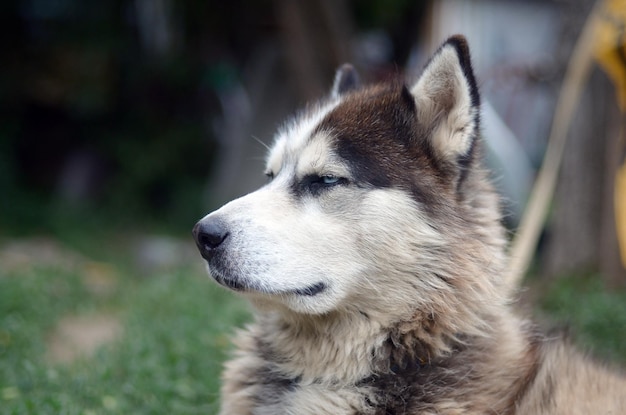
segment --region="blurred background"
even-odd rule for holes
[[[488,146],[488,161],[505,204],[505,222],[513,232],[519,222],[533,182],[544,155],[561,86],[576,43],[595,2],[588,0],[439,0],[322,0],[308,1],[274,0],[116,0],[91,2],[75,0],[4,0],[0,5],[0,305],[0,413],[172,413],[212,413],[215,409],[219,369],[228,348],[227,333],[250,318],[242,302],[206,282],[200,259],[194,250],[189,230],[197,220],[220,205],[263,184],[263,157],[277,127],[301,106],[328,93],[337,66],[351,61],[367,83],[398,77],[414,80],[433,51],[450,35],[461,32],[468,38],[483,99],[482,129]],[[577,102],[555,196],[531,272],[529,299],[546,313],[562,317],[583,332],[583,341],[615,359],[626,361],[626,297],[619,287],[626,284],[626,272],[620,258],[613,204],[615,173],[623,158],[618,145],[624,120],[616,100],[616,79],[594,63]]]
[[[516,153],[502,165],[516,164],[517,172],[501,177],[518,217],[532,171],[542,159],[558,89],[569,55],[591,7],[591,1],[393,1],[329,1],[296,2],[275,0],[243,2],[149,0],[84,2],[73,0],[6,0],[0,5],[3,24],[0,100],[0,151],[3,226],[12,229],[45,230],[56,215],[103,215],[114,223],[170,223],[173,229],[191,226],[197,216],[263,183],[263,143],[270,144],[277,125],[306,102],[327,94],[336,68],[343,62],[353,62],[367,82],[398,76],[416,77],[430,54],[448,35],[461,32],[469,38],[486,108],[488,128],[496,128],[494,142]]]

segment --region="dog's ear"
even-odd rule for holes
[[[479,116],[479,95],[471,64],[469,50],[466,39],[462,36],[458,35],[450,38],[440,47],[426,66],[422,75],[410,90],[415,100],[417,112],[418,123],[421,129],[427,132],[431,147],[440,159],[468,164],[471,160],[478,128]]]
[[[336,72],[331,94],[333,98],[336,98],[343,94],[356,89],[360,87],[360,79],[358,74],[355,68],[350,64],[346,63],[339,67]]]

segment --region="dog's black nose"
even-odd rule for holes
[[[214,250],[220,246],[228,236],[228,232],[226,224],[221,219],[216,217],[201,220],[195,225],[192,232],[198,248],[203,258],[208,259],[212,256]]]

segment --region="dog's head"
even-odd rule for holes
[[[394,314],[410,312],[417,307],[432,313],[445,295],[450,306],[464,300],[454,297],[463,291],[492,290],[492,281],[478,282],[482,267],[499,267],[503,261],[503,240],[498,222],[497,201],[478,164],[479,97],[465,38],[458,36],[449,39],[435,54],[418,80],[409,88],[399,82],[362,88],[351,66],[339,68],[330,98],[295,118],[279,131],[267,159],[266,174],[271,181],[261,189],[231,202],[200,220],[193,231],[199,250],[206,261],[210,275],[220,284],[250,297],[257,304],[279,307],[300,313],[319,314],[340,310]]]

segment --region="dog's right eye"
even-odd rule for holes
[[[274,178],[274,173],[272,171],[268,171],[264,173],[267,178],[268,182],[271,182]]]

